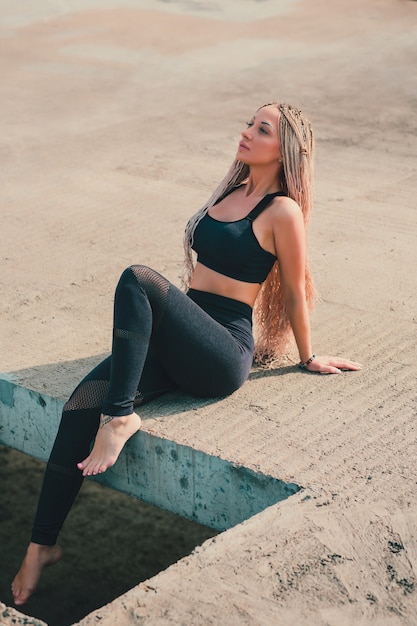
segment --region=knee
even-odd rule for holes
[[[158,301],[161,296],[165,298],[170,282],[155,270],[145,265],[131,265],[126,271],[130,271],[136,281],[136,282],[146,293],[151,301]]]
[[[119,280],[116,287],[116,296],[121,296],[124,291],[129,290],[133,288],[137,288],[139,282],[138,279],[138,268],[141,268],[145,266],[132,265],[128,267],[124,270],[120,276]]]
[[[132,265],[125,270],[122,274],[116,289],[115,300],[118,304],[130,303],[134,306],[138,306],[145,298],[151,307],[153,312],[157,316],[154,320],[154,329],[159,323],[164,311],[170,283],[156,271],[144,265]]]
[[[137,277],[137,276],[145,266],[139,265],[131,265],[124,270],[120,276],[119,280],[119,284],[123,284],[127,282],[129,282],[133,279]]]
[[[149,267],[145,265],[139,264],[134,264],[130,266],[124,271],[129,271],[131,272],[136,276],[146,275],[147,273],[155,271]]]
[[[147,266],[143,265],[136,264],[128,267],[123,271],[120,277],[118,285],[121,286],[132,283],[133,282],[140,285],[145,285],[149,282],[151,277],[157,273],[153,270]]]
[[[124,271],[131,273],[139,284],[145,286],[149,284],[153,284],[156,282],[159,275],[155,270],[145,265],[136,264],[131,266]]]

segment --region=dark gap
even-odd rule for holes
[[[50,626],[70,626],[98,608],[110,602],[141,582],[151,577],[192,552],[194,548],[219,532],[90,481],[86,480],[67,520],[59,542],[64,551],[64,558],[56,566],[45,569],[37,592],[19,611],[42,620]],[[0,445],[0,542],[1,556],[0,579],[0,599],[9,606],[13,606],[10,585],[25,553],[44,470],[46,464],[13,449]]]

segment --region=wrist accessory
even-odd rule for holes
[[[312,354],[312,355],[307,361],[303,363],[299,363],[299,368],[304,369],[306,369],[309,364],[316,358],[316,354]]]

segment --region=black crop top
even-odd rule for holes
[[[275,255],[262,248],[255,236],[253,230],[252,223],[267,206],[269,206],[275,196],[286,195],[282,192],[276,192],[265,196],[246,217],[236,221],[228,222],[219,221],[206,214],[198,224],[194,234],[193,250],[197,253],[197,261],[203,265],[221,274],[244,282],[255,283],[262,283],[268,275],[276,259]],[[216,201],[220,202],[225,196]]]

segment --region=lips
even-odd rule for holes
[[[245,143],[241,142],[239,144],[239,149],[245,150],[249,150],[249,148]]]

